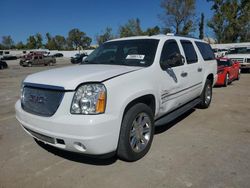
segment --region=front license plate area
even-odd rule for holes
[[[27,128],[25,128],[29,133],[38,139],[44,142],[51,143],[51,144],[55,144],[55,139],[51,137],[38,133]]]

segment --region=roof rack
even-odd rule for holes
[[[162,34],[152,35],[155,36],[172,36],[183,37],[195,39],[202,40],[198,38],[196,38],[198,37],[188,36],[177,34],[172,33],[168,33],[166,34]]]
[[[165,35],[170,36],[175,36],[175,34],[173,33],[168,33]]]
[[[202,40],[200,39],[199,38],[187,35],[186,36],[184,35],[178,34],[174,34],[174,36],[183,37],[191,38],[196,39]]]

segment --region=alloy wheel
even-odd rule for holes
[[[138,153],[144,150],[148,144],[150,140],[151,130],[152,132],[152,125],[149,116],[145,113],[141,113],[137,115],[133,122],[130,132],[130,138],[129,136],[130,141],[130,145],[133,150],[134,151]]]

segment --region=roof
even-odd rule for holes
[[[115,39],[114,39],[106,42],[116,41],[131,40],[146,39],[154,39],[158,40],[165,39],[169,39],[178,38],[188,40],[186,39],[191,39],[196,41],[200,41],[206,43],[207,43],[207,42],[200,40],[201,39],[185,36],[183,36],[171,34],[163,35],[165,34],[157,34],[159,35],[145,36],[137,36],[127,37]]]

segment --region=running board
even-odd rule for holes
[[[155,126],[163,126],[172,121],[189,110],[193,108],[200,103],[201,103],[201,99],[199,98],[198,98],[194,100],[173,111],[167,114],[159,119],[155,121]]]

